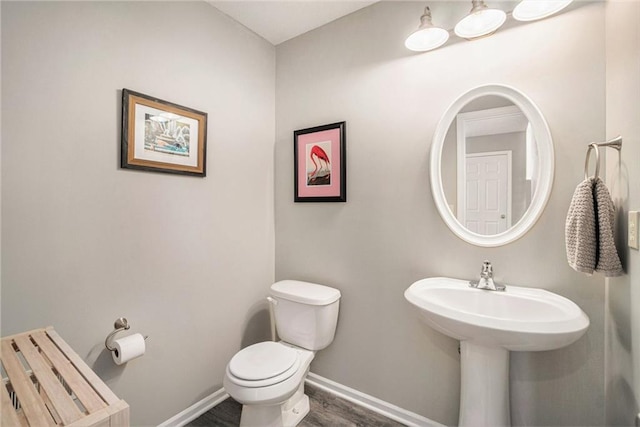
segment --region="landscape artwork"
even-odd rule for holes
[[[123,88],[122,111],[121,168],[147,171],[190,175],[202,177],[206,176],[207,113]]]
[[[144,144],[145,150],[156,151],[174,155],[185,156],[189,156],[190,140],[190,126],[183,117],[173,113],[163,113],[155,115],[147,113],[145,115],[145,139]]]

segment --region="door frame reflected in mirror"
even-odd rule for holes
[[[437,125],[431,148],[431,166],[430,170],[432,194],[440,215],[448,227],[459,237],[467,242],[478,246],[491,247],[504,245],[520,238],[532,227],[539,218],[550,196],[554,173],[554,152],[552,138],[547,124],[541,112],[531,99],[518,90],[508,86],[493,84],[476,87],[463,94],[450,105]],[[537,144],[539,165],[537,169],[536,188],[528,208],[519,220],[505,231],[492,235],[484,235],[476,233],[463,226],[449,206],[446,199],[442,178],[442,154],[447,133],[461,111],[467,104],[483,96],[497,96],[505,98],[519,108],[531,125],[533,136]]]
[[[497,150],[468,153],[469,138],[481,137],[515,133],[523,133],[525,139],[523,143],[524,151],[529,152],[526,148],[527,140],[526,135],[530,128],[528,120],[520,108],[512,104],[508,106],[489,108],[466,112],[461,112],[456,115],[456,131],[457,145],[456,149],[457,165],[457,201],[455,214],[459,222],[469,228],[467,220],[467,166],[468,156],[476,157],[482,154],[492,158],[506,157],[506,183],[499,183],[504,187],[504,193],[498,199],[504,204],[503,209],[498,209],[502,215],[493,224],[498,231],[478,233],[484,235],[495,234],[509,229],[513,225],[512,208],[512,193],[513,189],[512,182],[512,149],[507,147],[501,147]],[[514,219],[519,220],[523,212]],[[525,162],[530,161],[525,157]]]

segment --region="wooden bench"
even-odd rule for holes
[[[53,426],[116,427],[129,427],[129,404],[117,397],[56,332],[52,326],[2,338],[1,343],[1,356],[3,384],[0,423],[3,427],[16,426],[35,427]]]

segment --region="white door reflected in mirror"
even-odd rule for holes
[[[527,118],[520,108],[504,97],[482,96],[464,106],[451,125],[446,135],[443,156],[453,157],[456,164],[446,165],[457,169],[455,186],[450,182],[444,182],[447,200],[459,222],[472,232],[482,235],[492,235],[504,232],[521,219],[531,203],[531,198],[535,191],[538,152],[533,131]]]
[[[470,231],[483,235],[494,235],[505,231],[511,226],[512,180],[512,151],[498,151],[493,152],[469,153],[465,155],[465,162],[461,168],[467,176],[459,182],[458,186],[462,185],[458,192],[459,202],[458,220]]]
[[[431,182],[434,199],[442,217],[453,232],[467,242],[482,246],[496,246],[508,243],[522,236],[535,222],[543,210],[549,195],[553,178],[553,148],[550,134],[546,123],[540,112],[530,99],[513,88],[497,85],[490,85],[476,88],[464,94],[451,105],[441,120],[434,136],[431,155]]]

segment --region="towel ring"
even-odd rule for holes
[[[599,175],[600,163],[599,155],[599,151],[598,147],[609,147],[621,151],[622,145],[622,136],[618,136],[614,138],[605,142],[593,142],[589,144],[586,156],[584,170],[585,180],[589,179],[588,178],[588,169],[591,151],[595,149],[596,159],[596,167],[595,172],[594,179],[597,179]]]
[[[584,173],[585,181],[589,178],[588,174],[588,170],[591,151],[595,149],[595,159],[596,165],[594,179],[597,179],[599,175],[599,169],[600,165],[599,156],[598,143],[591,143],[588,148],[585,160]]]

